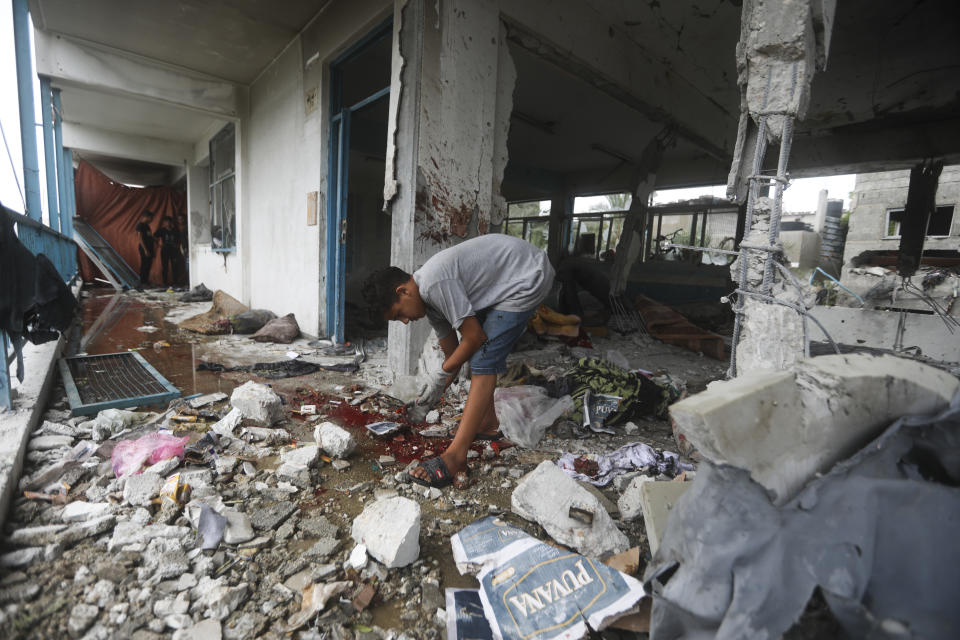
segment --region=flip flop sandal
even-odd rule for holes
[[[407,474],[411,480],[423,486],[441,488],[451,485],[453,482],[453,476],[443,461],[440,457],[434,457],[422,462],[419,467],[427,471],[430,478],[429,482],[411,474]]]
[[[475,434],[474,440],[478,441],[499,442],[505,439],[505,437],[499,429],[495,434],[481,433]]]

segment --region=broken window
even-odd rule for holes
[[[512,203],[508,204],[508,215],[504,222],[504,233],[523,239],[543,250],[547,249],[549,234],[550,201],[532,201],[530,202]]]
[[[574,215],[572,219],[570,242],[570,249],[573,255],[598,259],[610,259],[613,254],[608,252],[615,251],[620,238],[627,209],[629,209],[631,197],[629,193],[616,193],[600,196],[576,197],[574,204]]]
[[[927,228],[926,236],[949,236],[951,232],[952,222],[953,218],[954,206],[939,206],[930,217]],[[886,233],[885,238],[899,238],[901,235],[900,228],[904,209],[892,209],[887,211]]]
[[[235,128],[233,123],[229,123],[214,136],[209,143],[210,151],[210,174],[211,232],[211,247],[217,251],[233,251],[236,244],[235,207]]]

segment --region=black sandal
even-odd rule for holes
[[[453,482],[453,477],[443,460],[438,456],[421,462],[418,468],[424,469],[430,477],[429,481],[420,478],[408,473],[409,478],[413,481],[423,486],[441,488],[451,485]]]

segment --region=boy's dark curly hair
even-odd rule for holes
[[[394,303],[399,299],[395,289],[410,280],[411,275],[396,267],[390,266],[373,272],[365,281],[362,288],[362,295],[370,309],[371,313],[378,317],[383,317]]]

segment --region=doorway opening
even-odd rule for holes
[[[356,338],[386,333],[386,323],[380,318],[371,318],[360,293],[363,281],[371,272],[390,265],[391,218],[383,211],[383,193],[388,124],[392,44],[392,20],[388,20],[361,40],[331,64],[330,170],[328,182],[327,291],[327,334],[338,343],[344,343],[347,337]]]

